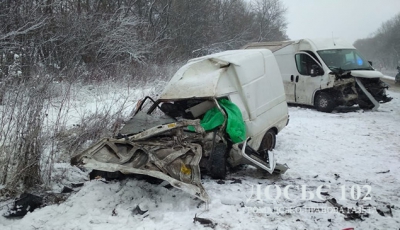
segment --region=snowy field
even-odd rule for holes
[[[342,229],[352,227],[356,229],[400,229],[400,92],[389,91],[390,96],[394,98],[392,102],[383,105],[375,112],[365,112],[355,107],[341,109],[330,114],[322,113],[310,108],[300,107],[290,107],[290,123],[278,136],[275,154],[279,163],[286,163],[290,168],[284,175],[269,175],[249,166],[229,174],[225,181],[218,181],[207,178],[202,179],[204,186],[212,200],[208,205],[179,190],[132,179],[108,182],[99,180],[87,181],[87,174],[65,163],[56,165],[59,174],[63,175],[65,186],[69,183],[85,181],[84,186],[76,189],[64,203],[48,206],[27,214],[24,218],[10,220],[0,216],[0,230],[59,229],[106,230],[119,229],[211,229],[197,222],[192,222],[195,216],[210,219],[215,224],[214,229],[289,229]],[[334,209],[334,205],[324,200],[335,198],[339,204],[369,215],[355,220],[345,220],[345,215]],[[97,108],[103,99],[96,100],[93,96],[92,106],[85,105],[85,101],[77,95],[73,102],[73,114],[85,113],[85,108]],[[4,214],[8,209],[4,205],[0,210],[0,214]],[[146,212],[142,214],[136,210],[137,206]],[[135,99],[126,103],[133,107]],[[144,95],[133,94],[138,98]],[[314,197],[309,200],[311,192]],[[318,186],[323,186],[319,192]]]

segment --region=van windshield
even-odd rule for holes
[[[330,69],[334,72],[337,72],[349,70],[373,70],[369,63],[358,53],[356,49],[334,49],[330,50],[321,50],[317,52],[328,67]]]

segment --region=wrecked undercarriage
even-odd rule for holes
[[[250,164],[271,173],[284,173],[287,169],[286,165],[277,164],[271,151],[275,147],[276,135],[288,124],[288,114],[283,87],[275,60],[271,52],[267,50],[259,51],[229,51],[191,60],[177,72],[168,84],[158,100],[147,97],[139,102],[134,116],[126,122],[115,137],[102,139],[81,153],[72,157],[71,164],[104,172],[119,172],[123,174],[138,174],[158,178],[168,182],[173,186],[189,193],[205,201],[210,199],[201,182],[201,173],[205,173],[215,179],[224,179],[228,168],[244,164]],[[266,84],[271,90],[266,94]],[[260,83],[264,83],[264,87],[259,87]],[[253,82],[252,78],[260,79]]]

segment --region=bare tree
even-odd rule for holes
[[[2,0],[0,4],[0,72],[0,143],[0,184],[7,184],[9,188],[29,187],[49,180],[58,144],[53,142],[44,155],[46,142],[44,136],[52,135],[57,136],[63,129],[63,122],[56,122],[55,127],[44,129],[44,122],[50,101],[48,93],[55,80],[71,82],[103,81],[109,78],[120,80],[127,78],[142,82],[153,80],[160,76],[167,78],[166,74],[175,64],[194,57],[230,49],[237,49],[249,42],[260,41],[281,40],[287,38],[286,33],[285,11],[279,0],[257,0],[251,4],[245,0],[61,0],[37,0],[33,1],[15,0]],[[93,127],[105,128],[114,115],[105,112],[99,119],[93,119]],[[99,129],[86,128],[81,132],[90,137],[90,129],[99,133]],[[84,122],[100,116],[88,114]],[[67,103],[69,94],[63,94],[63,101]],[[67,111],[60,109],[59,118]],[[47,160],[41,161],[45,155]],[[83,144],[71,141],[77,145]],[[43,168],[48,171],[42,173]]]
[[[284,17],[286,10],[283,6],[279,0],[257,0],[252,3],[253,12],[255,13],[254,26],[255,32],[258,36],[256,41],[270,41],[287,39],[285,31],[287,24]]]

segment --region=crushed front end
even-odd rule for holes
[[[81,153],[72,158],[71,163],[75,165],[106,172],[120,172],[124,174],[138,174],[145,175],[161,179],[166,181],[176,188],[181,189],[205,201],[210,200],[201,183],[200,169],[199,164],[202,157],[202,146],[193,141],[201,138],[204,133],[200,125],[199,120],[183,120],[156,126],[131,136],[126,136],[119,138],[104,138]],[[185,134],[182,129],[190,125],[196,127],[196,133]]]
[[[349,106],[357,104],[363,109],[371,109],[376,110],[379,106],[380,103],[384,103],[388,102],[392,100],[392,98],[387,96],[386,91],[389,87],[387,84],[380,79],[380,76],[373,75],[367,71],[359,71],[356,70],[352,71],[346,71],[338,73],[334,73],[335,79],[333,89],[336,93],[335,100],[338,105],[344,105]]]

